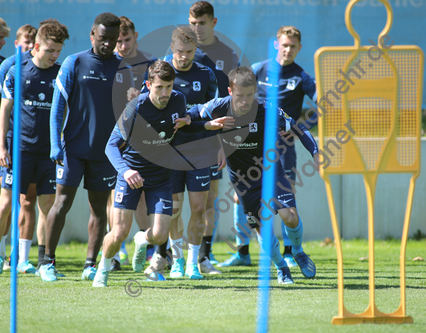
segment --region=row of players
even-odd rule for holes
[[[265,82],[262,82],[262,79],[267,81],[267,77],[265,77],[267,68],[271,65],[276,67],[278,70],[286,69],[282,72],[289,72],[288,69],[293,75],[295,71],[300,73],[296,73],[301,76],[299,77],[293,76],[284,83],[284,88],[281,92],[283,93],[291,91],[295,95],[299,95],[299,105],[293,101],[297,99],[295,99],[289,103],[289,107],[285,107],[286,110],[294,111],[294,109],[297,114],[297,108],[301,109],[301,100],[300,95],[303,100],[303,94],[310,90],[314,92],[310,94],[312,98],[315,91],[315,85],[309,77],[293,62],[295,57],[300,49],[300,32],[297,36],[298,31],[293,29],[283,28],[281,32],[277,39],[277,45],[278,51],[277,60],[280,60],[280,62],[271,61],[265,62],[261,64],[254,67],[258,77],[257,78],[259,82],[261,88]],[[174,39],[172,44],[178,52],[174,52],[173,59],[169,61],[169,65],[171,65],[174,69],[178,77],[183,73],[190,70],[192,68],[202,68],[197,64],[193,66],[193,61],[195,52],[196,48],[194,40],[198,39],[199,46],[200,44],[200,39],[207,36],[209,38],[213,37],[213,43],[215,40],[214,33],[210,35],[201,29],[210,24],[211,29],[209,30],[213,32],[213,28],[216,22],[216,20],[213,13],[207,12],[207,14],[198,15],[196,14],[190,16],[190,21],[191,25],[195,27],[195,32],[198,32],[195,38],[190,36],[190,31],[186,31],[181,29],[177,31],[174,35],[179,36],[184,36],[183,40],[179,39]],[[103,52],[104,60],[110,56],[111,56],[113,48],[110,44],[112,44],[108,38],[113,39],[113,32],[108,30],[114,30],[115,26],[107,26],[111,23],[104,17],[105,20],[101,24],[98,16],[97,21],[99,22],[95,22],[94,30],[92,30],[92,34],[94,42],[94,48],[91,57],[99,52],[101,56]],[[58,187],[59,193],[61,197],[73,196],[73,189],[68,189],[69,186],[75,184],[76,180],[76,174],[79,173],[74,171],[82,168],[77,165],[73,165],[72,169],[73,171],[71,173],[69,169],[71,169],[69,165],[74,163],[77,161],[70,161],[69,157],[73,157],[69,153],[70,149],[68,143],[66,147],[65,161],[66,163],[65,168],[58,167],[57,177],[58,183]],[[51,156],[61,164],[62,156],[60,156],[61,151],[61,147],[58,147],[59,140],[62,121],[62,114],[56,114],[56,127],[55,125],[55,121],[53,121],[54,127],[53,125],[52,129],[56,128],[56,130],[52,130],[52,136],[57,135],[57,140],[52,140],[52,152],[55,152],[55,148],[57,151],[56,156]],[[64,104],[65,98],[64,99],[65,94],[69,99],[73,91],[73,86],[70,87],[70,75],[67,76],[62,83],[62,87],[63,91],[56,93],[59,97],[58,103],[60,108],[61,102]],[[74,59],[69,60],[72,56],[67,58],[64,63],[62,67],[63,68],[62,72],[74,72],[77,61],[80,64],[85,62],[78,58],[83,55],[79,53],[79,57],[75,56]],[[249,260],[247,260],[248,253],[243,253],[248,250],[248,244],[245,244],[245,246],[241,247],[239,253],[232,257],[231,260],[230,264],[235,264],[235,263],[235,259],[241,261],[236,263],[237,264],[247,264]],[[196,277],[200,277],[201,276],[197,270],[196,260],[197,256],[193,254],[191,256],[191,251],[188,259],[189,265],[187,265],[187,269],[192,266],[194,267],[188,271],[188,275]],[[54,237],[50,236],[51,239],[56,237],[56,245],[59,238],[60,232],[62,228],[65,218],[66,211],[65,214],[60,214],[56,213],[56,215],[63,215],[55,219],[60,221],[62,216],[63,217],[62,221],[56,222],[56,228],[58,232],[54,233]],[[88,271],[87,277],[89,278],[94,275],[95,271],[92,266],[93,262],[95,259],[88,254],[88,259],[85,264],[89,264],[84,271]],[[214,89],[214,79],[213,81],[214,74],[210,71],[209,75],[205,76],[212,82],[206,85],[202,84],[201,86],[210,87],[210,95],[206,95],[209,100]],[[109,254],[105,254],[105,249],[108,248],[107,244],[104,244],[104,256],[101,261],[101,272],[108,271],[108,264],[106,264],[106,270],[105,268],[105,264],[111,251],[107,252]],[[54,253],[52,256],[52,247],[53,249],[53,254],[55,245],[49,248],[49,244],[47,253],[46,257],[44,260],[46,264],[51,263],[54,259]],[[59,203],[59,210],[68,210],[70,206],[70,203],[66,203],[62,197],[62,202],[58,199],[58,195],[56,201]],[[140,249],[145,248],[140,244],[144,245],[144,238],[146,241],[147,238],[138,233],[138,235],[136,235],[136,239],[142,240],[137,242],[137,248]],[[302,228],[301,221],[295,222],[288,222],[290,226],[296,227],[298,233]],[[295,256],[302,257],[298,254],[303,253],[303,251],[299,246],[301,244],[294,244],[297,246],[293,248]],[[200,240],[195,240],[193,246],[193,253],[195,253],[199,250],[199,246]],[[115,197],[117,206],[117,198],[123,201],[123,196],[122,192],[117,192]],[[64,139],[66,143],[67,137],[66,134],[67,129],[69,120],[68,118],[67,124],[64,130]],[[147,84],[149,90],[150,82],[155,82],[157,75],[153,75],[154,81],[148,79]],[[79,142],[79,147],[84,147],[88,146],[88,142]],[[154,98],[152,89],[150,89],[150,93],[147,95],[142,96],[149,96],[149,99]],[[132,29],[134,30],[127,34],[136,39],[134,28]],[[181,258],[181,253],[174,253],[174,256],[179,259]],[[305,274],[309,277],[311,277],[315,274],[314,270],[312,275],[312,272]],[[109,175],[102,177],[107,180],[111,180],[112,179]],[[52,116],[55,109],[55,97],[54,102],[52,108]],[[181,202],[179,195],[177,199],[173,197],[173,201],[179,201]],[[182,260],[176,260],[175,262],[181,266]],[[130,38],[122,38],[122,33],[120,33],[120,38],[124,41]],[[95,192],[99,191],[96,189],[89,189],[89,194],[91,191]],[[136,262],[141,255],[138,252],[136,256]],[[52,265],[50,265],[49,269],[46,269],[46,271],[52,271]],[[70,142],[74,143],[75,138],[72,136]],[[58,76],[59,81],[56,82],[61,83],[61,75]],[[224,69],[223,64],[219,63],[220,64],[219,68]],[[89,186],[95,186],[96,181],[94,181],[93,184],[89,184]],[[103,229],[98,227],[98,233],[104,233],[99,229]],[[99,49],[97,49],[96,44],[97,40],[100,45],[98,45]],[[166,227],[161,229],[167,230],[166,234],[168,234],[168,228]],[[173,249],[179,248],[179,242]],[[182,269],[178,267],[179,274],[181,274]],[[87,137],[82,139],[84,140],[88,138],[90,139],[90,135],[87,135]],[[165,100],[167,96],[159,97],[160,101],[162,97]],[[81,149],[78,151],[84,155],[84,148],[82,153]],[[144,189],[147,190],[147,186],[145,182]],[[178,193],[182,193],[184,190],[178,190]],[[51,211],[55,210],[56,202],[55,204]],[[121,77],[121,84],[125,81]],[[86,176],[85,181],[85,187],[87,187]],[[95,251],[91,251],[91,255],[97,252]],[[194,6],[191,7],[191,11],[194,11]],[[208,260],[205,255],[202,259]],[[195,103],[199,103],[204,101],[195,101]],[[92,206],[92,213],[98,213],[94,211]],[[76,186],[77,186],[81,178],[81,174],[80,177]],[[108,36],[108,32],[110,32],[112,36]],[[259,96],[262,92],[259,88]],[[68,98],[68,103],[71,107],[70,101]],[[289,228],[283,228],[288,231],[289,233]],[[284,277],[289,275],[285,272]],[[60,192],[59,188],[62,188],[62,193]],[[152,243],[156,243],[155,241],[151,239]],[[89,240],[89,251],[91,246]],[[69,68],[65,67],[66,64],[68,64]],[[84,72],[79,67],[78,70]],[[196,190],[190,192],[198,192],[196,188]],[[96,196],[98,194],[92,194],[92,196]],[[253,205],[247,206],[245,207],[253,207]],[[121,219],[119,217],[118,219],[114,219],[114,221]],[[173,239],[176,241],[181,241],[178,239]],[[93,103],[99,103],[97,100]],[[246,213],[252,213],[247,210]],[[153,216],[154,218],[156,214],[154,212]],[[280,64],[278,68],[276,64]],[[69,90],[67,92],[67,84]],[[289,102],[289,98],[287,98],[287,102]],[[62,186],[61,182],[65,182]],[[114,235],[113,231],[110,235]],[[201,2],[201,5],[206,4]],[[72,131],[67,132],[72,134]],[[98,172],[99,173],[98,167],[96,167]],[[166,214],[158,214],[161,215],[168,215]],[[157,225],[154,222],[153,226]],[[53,275],[56,280],[56,277],[53,273]],[[53,277],[49,277],[51,278],[46,279],[53,279]],[[51,243],[53,242],[51,241],[46,243]],[[210,253],[206,251],[205,254]],[[106,53],[111,52],[109,55]],[[201,233],[197,232],[196,235]],[[107,241],[108,237],[104,240]],[[56,147],[54,146],[56,141]],[[102,149],[97,151],[103,151]],[[105,192],[100,190],[99,192]],[[199,195],[194,197],[200,197]],[[205,211],[205,208],[201,210]],[[112,230],[114,231],[114,225]],[[124,45],[126,43],[121,43]],[[128,50],[132,49],[130,47]],[[226,81],[226,86],[228,85]],[[263,94],[265,92],[263,89]],[[48,220],[48,225],[50,224]],[[149,230],[155,230],[155,226],[154,229]],[[37,47],[34,49],[37,50]],[[108,108],[111,109],[111,106]],[[175,206],[175,203],[172,204]],[[110,21],[112,20],[110,17]],[[191,19],[193,20],[191,23]],[[86,71],[90,73],[92,72]],[[232,90],[230,87],[230,91]],[[298,112],[300,113],[300,109]],[[66,206],[64,209],[64,205]],[[198,211],[195,213],[199,213]],[[49,230],[47,233],[49,234]],[[308,260],[304,260],[305,262]],[[83,276],[85,275],[83,272]],[[178,45],[177,47],[176,42]],[[121,173],[118,174],[122,175]],[[140,266],[140,259],[139,264]],[[206,69],[203,70],[206,71]],[[192,87],[195,88],[195,86]],[[96,88],[99,89],[99,87]],[[289,146],[292,147],[292,145]],[[81,154],[78,155],[81,156]],[[150,200],[147,201],[150,202]],[[256,214],[256,212],[253,213]],[[55,223],[52,224],[55,225]],[[190,247],[191,250],[191,244]],[[278,250],[279,253],[279,247]],[[234,260],[234,262],[231,261]]]

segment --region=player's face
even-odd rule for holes
[[[20,39],[15,41],[15,47],[20,46],[21,46],[21,52],[25,52],[33,48],[34,46],[34,39],[29,37],[28,36],[27,34],[21,36]]]
[[[119,27],[106,27],[101,24],[93,29],[91,35],[93,39],[93,43],[92,43],[95,53],[104,57],[108,57],[112,55],[118,39],[119,33]]]
[[[277,60],[281,65],[288,65],[294,62],[295,59],[302,46],[299,42],[298,37],[291,37],[283,35],[274,43],[275,47],[278,51]]]
[[[167,105],[170,98],[173,87],[173,81],[165,81],[161,80],[158,76],[154,76],[153,82],[147,81],[147,87],[150,91],[149,98],[156,108],[160,109],[164,109]]]
[[[243,86],[234,85],[232,89],[228,88],[229,93],[232,98],[232,107],[233,111],[240,115],[245,114],[251,110],[254,100],[256,87],[254,86],[243,87]]]
[[[36,52],[35,57],[37,57],[41,68],[48,68],[54,65],[58,58],[61,52],[63,45],[62,43],[57,43],[53,41],[49,40],[46,42],[36,43],[35,48]]]
[[[132,31],[127,31],[129,32],[125,35],[122,34],[124,33],[120,33],[117,41],[117,45],[116,48],[121,57],[131,56],[136,55],[134,54],[137,49],[137,42],[138,34],[137,32],[133,33]]]
[[[203,16],[195,18],[190,15],[189,22],[190,26],[196,34],[198,43],[203,44],[209,44],[213,42],[214,34],[214,28],[217,22],[217,18],[210,19],[206,13]]]
[[[185,43],[179,40],[174,41],[176,42],[171,43],[171,47],[173,54],[173,64],[177,70],[181,70],[185,71],[190,69],[195,56],[196,46],[195,44],[191,42]]]
[[[4,33],[0,33],[0,50],[6,43],[5,39],[5,35]]]

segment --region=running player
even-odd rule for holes
[[[117,72],[121,62],[113,53],[119,34],[120,19],[112,13],[102,13],[96,17],[90,34],[93,48],[67,57],[59,70],[53,98],[50,121],[51,149],[50,158],[57,163],[56,181],[57,185],[55,202],[48,215],[46,233],[46,253],[39,273],[43,281],[55,281],[55,252],[65,221],[66,215],[71,207],[78,187],[84,174],[84,186],[88,191],[91,214],[88,227],[89,237],[87,256],[83,269],[82,279],[93,280],[96,273],[96,258],[101,246],[106,228],[106,208],[111,189],[116,180],[116,172],[105,155],[104,149],[115,123],[113,104],[116,110],[123,110],[126,102],[126,92],[133,80],[126,70]],[[67,115],[63,130],[63,137],[61,143],[61,132],[64,113],[68,105]]]
[[[49,117],[53,91],[53,85],[60,66],[55,62],[59,56],[64,42],[69,36],[66,27],[53,24],[46,24],[41,27],[36,39],[34,50],[34,57],[28,59],[22,63],[22,75],[23,85],[21,109],[21,119],[22,123],[21,136],[22,168],[20,193],[26,194],[30,183],[36,180],[40,211],[45,219],[54,200],[55,186],[55,166],[49,158],[50,147],[49,138]],[[0,199],[0,230],[6,224],[11,208],[11,196],[13,176],[10,168],[13,156],[11,146],[6,144],[6,134],[8,138],[8,143],[12,141],[13,129],[9,127],[9,119],[12,124],[11,112],[14,102],[14,85],[16,69],[13,65],[5,77],[0,114],[0,165],[4,168],[1,194]],[[35,268],[29,263],[28,259],[34,227],[34,225],[29,235],[20,235],[19,243],[20,247],[18,266],[18,271],[24,273],[35,273]]]
[[[305,95],[316,101],[316,85],[315,80],[300,67],[294,61],[301,48],[301,34],[299,30],[292,26],[281,27],[277,32],[277,39],[274,44],[277,51],[276,58],[253,64],[252,68],[256,76],[258,84],[258,94],[259,100],[263,100],[267,98],[268,77],[268,71],[274,71],[279,73],[278,102],[279,108],[285,110],[288,115],[297,121],[299,119],[303,103],[303,99]],[[220,266],[227,266],[240,265],[249,259],[249,250],[248,250],[250,239],[247,235],[247,229],[244,233],[240,228],[245,222],[245,217],[242,208],[238,206],[237,217],[234,221],[235,227],[239,234],[237,237],[237,244],[240,245],[238,252],[225,262],[220,264]],[[296,173],[291,169],[296,168],[296,152],[293,138],[287,137],[289,144],[283,143],[287,149],[285,156],[281,154],[281,162],[287,176],[294,182],[296,181]],[[291,249],[291,242],[286,232],[284,224],[282,224],[282,233],[284,245],[284,251],[283,255],[289,267],[298,266],[294,261]],[[244,244],[239,244],[244,238]]]
[[[221,41],[215,34],[214,28],[217,23],[217,19],[214,15],[214,8],[208,1],[197,1],[190,7],[189,14],[189,24],[196,34],[197,38],[198,48],[195,55],[195,61],[207,66],[213,70],[217,78],[219,97],[224,97],[228,96],[228,85],[229,87],[228,73],[233,69],[239,67],[239,58],[235,51]],[[200,252],[199,261],[202,262],[208,257],[212,263],[218,263],[211,252],[214,230],[217,226],[217,222],[219,218],[219,212],[215,207],[215,202],[218,197],[219,180],[222,178],[222,171],[218,169],[218,165],[216,164],[211,167],[210,174],[210,188],[207,201],[206,230],[203,239]]]
[[[143,93],[129,103],[111,135],[106,148],[106,154],[118,172],[115,194],[113,225],[111,232],[106,235],[103,244],[103,254],[93,283],[93,287],[106,287],[112,258],[119,248],[122,241],[128,236],[133,218],[133,212],[136,208],[142,191],[144,191],[152,226],[145,232],[139,232],[135,235],[136,255],[133,260],[137,271],[142,271],[145,263],[146,248],[148,244],[160,245],[166,241],[169,235],[173,206],[171,177],[171,170],[165,167],[172,161],[177,162],[178,154],[172,147],[175,132],[178,127],[175,122],[186,113],[186,103],[184,95],[179,92],[173,91],[173,82],[176,74],[171,65],[164,61],[158,60],[148,68],[147,93]],[[140,126],[138,131],[133,131],[133,126]]]
[[[203,105],[196,105],[189,113],[192,121],[200,119],[213,119],[229,115],[235,118],[235,123],[230,130],[221,132],[222,141],[227,158],[227,164],[230,177],[249,222],[257,230],[259,243],[263,248],[263,241],[259,231],[264,220],[270,220],[272,216],[265,218],[265,213],[261,207],[262,173],[259,163],[263,158],[263,142],[265,130],[265,103],[258,104],[255,100],[256,86],[256,78],[253,72],[248,67],[241,67],[229,73],[229,97],[215,100]],[[277,167],[277,180],[274,197],[268,201],[269,209],[275,213],[278,213],[285,224],[287,232],[293,244],[293,254],[304,276],[308,278],[313,278],[317,272],[313,262],[304,252],[302,246],[303,227],[299,222],[294,196],[292,192],[284,189],[290,189],[290,184],[284,176],[284,171]],[[278,270],[278,284],[292,284],[293,280],[289,269],[280,252],[278,239],[272,233],[271,252],[271,258]],[[297,133],[302,143],[311,154],[317,164],[318,160],[318,148],[315,141],[308,131],[302,124],[298,124],[299,129],[303,131],[303,134]],[[295,121],[280,110],[280,129],[287,130],[295,125]],[[280,139],[277,134],[276,148],[281,150]],[[276,154],[280,153],[276,149]],[[252,175],[257,173],[257,177]]]

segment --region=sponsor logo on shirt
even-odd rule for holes
[[[250,123],[249,126],[249,132],[256,132],[258,131],[258,127],[257,123]]]
[[[237,142],[241,142],[242,141],[242,137],[237,135],[237,136],[234,137],[234,140]]]
[[[208,175],[204,176],[196,176],[197,181],[199,179],[203,179],[211,177]]]
[[[201,91],[201,85],[200,81],[193,81],[193,90],[196,91]]]
[[[45,94],[44,93],[40,93],[38,96],[40,101],[44,101],[45,99]]]
[[[224,68],[224,61],[222,60],[217,60],[216,63],[216,67],[215,65],[216,70],[222,70],[223,72]]]

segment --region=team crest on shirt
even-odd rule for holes
[[[26,80],[26,84],[30,84],[32,82],[30,80]],[[7,81],[7,76],[6,79]]]
[[[257,123],[250,123],[249,126],[249,132],[256,132],[258,131],[258,127]]]
[[[123,74],[121,73],[116,73],[116,81],[119,83],[123,83]]]
[[[118,192],[116,193],[115,202],[120,203],[122,202],[123,198],[123,194],[122,192]]]
[[[200,81],[193,81],[193,90],[196,91],[201,91],[201,85]]]
[[[57,173],[57,179],[62,179],[63,177],[64,169],[62,168],[58,168]]]
[[[217,60],[216,63],[216,67],[215,65],[216,70],[222,70],[223,72],[224,68],[224,61],[222,60]]]
[[[44,93],[40,93],[38,96],[40,101],[44,101],[45,99],[45,94]]]
[[[296,81],[292,79],[290,80],[288,80],[286,88],[289,90],[294,90],[296,86]]]
[[[174,123],[176,119],[180,118],[179,117],[179,114],[177,113],[175,113],[171,115],[172,121]]]

